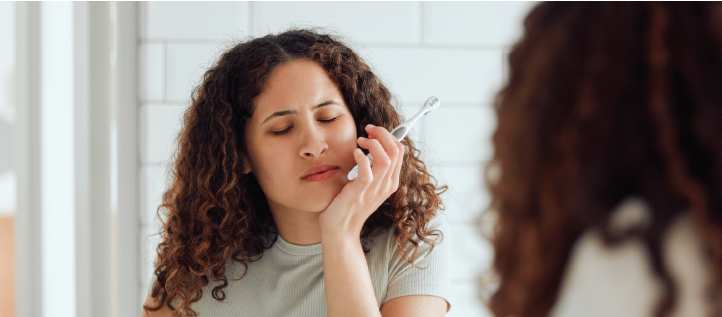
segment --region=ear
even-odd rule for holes
[[[241,156],[243,164],[242,170],[243,168],[243,174],[247,174],[251,172],[252,172],[250,161],[247,156],[242,154]]]

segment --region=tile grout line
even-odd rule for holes
[[[492,108],[494,104],[486,103],[473,103],[444,103],[444,109],[450,109],[448,108],[459,109],[483,109]],[[140,100],[144,103],[164,103],[170,105],[176,105],[185,103],[190,101],[189,100],[177,99],[155,99],[157,100],[149,99],[144,100]],[[411,102],[422,104],[422,100],[418,102]],[[405,113],[405,115],[412,115],[414,114]],[[421,107],[416,107],[419,109]]]
[[[251,2],[248,2],[248,10],[247,15],[249,35],[253,36],[254,32],[254,23],[253,19],[254,15],[253,13],[254,9],[254,5],[253,1],[249,1]]]
[[[359,43],[368,48],[382,48],[421,49],[438,49],[461,50],[497,51],[503,49],[496,45],[457,44],[431,44],[425,43],[409,44],[394,42],[367,42],[365,43]],[[138,41],[142,43],[161,43],[184,44],[215,45],[225,44],[224,39],[199,39],[187,38],[183,39],[163,38],[145,38]]]
[[[424,26],[424,9],[425,5],[424,2],[420,1],[416,3],[419,5],[419,17],[418,15],[419,21],[419,43],[420,47],[423,47],[425,42],[424,39],[424,35],[425,31]]]
[[[168,80],[167,76],[168,70],[168,45],[167,41],[162,43],[163,51],[163,61],[162,65],[163,69],[162,68],[163,76],[163,98],[162,96],[163,101],[167,101],[167,92]]]

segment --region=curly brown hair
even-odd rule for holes
[[[490,211],[495,221],[490,237],[495,248],[493,271],[497,281],[481,287],[499,287],[489,300],[490,310],[497,316],[547,316],[555,303],[573,245],[584,231],[597,229],[609,246],[633,237],[639,238],[649,249],[654,270],[663,282],[666,294],[658,303],[654,314],[664,316],[671,312],[675,301],[675,285],[662,258],[662,238],[673,220],[687,212],[701,234],[714,275],[711,304],[719,305],[722,286],[722,99],[722,12],[720,3],[552,2],[536,6],[524,21],[524,35],[509,54],[510,76],[494,103],[499,125],[493,137],[495,153],[486,171],[486,180],[492,196]],[[648,228],[622,237],[613,235],[608,226],[612,210],[629,196],[641,197],[649,204],[654,218]]]
[[[392,95],[361,58],[335,37],[312,30],[301,29],[257,38],[239,44],[229,50],[204,74],[202,82],[193,92],[191,106],[185,111],[183,128],[178,137],[178,148],[172,172],[172,184],[163,196],[163,203],[157,210],[163,222],[155,267],[156,281],[153,285],[151,296],[159,300],[157,307],[144,306],[145,310],[156,311],[166,304],[177,316],[181,312],[191,315],[197,314],[189,307],[203,296],[203,289],[211,279],[223,282],[211,291],[213,298],[221,302],[225,297],[224,289],[228,284],[224,266],[232,260],[246,267],[239,279],[247,273],[248,263],[258,260],[275,242],[278,236],[265,196],[253,173],[243,174],[243,157],[246,152],[244,133],[247,120],[254,111],[254,98],[260,94],[265,80],[276,66],[298,59],[309,59],[321,65],[339,88],[356,124],[358,136],[367,136],[363,129],[368,123],[391,130],[403,121],[392,105]],[[420,241],[433,246],[441,233],[426,226],[442,206],[440,195],[447,187],[436,185],[419,156],[419,152],[410,138],[402,140],[406,148],[398,189],[365,222],[360,238],[368,238],[383,228],[394,228],[398,253],[411,264],[418,255]],[[408,243],[416,247],[410,252],[404,251]]]

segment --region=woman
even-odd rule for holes
[[[510,54],[510,78],[496,100],[498,128],[493,137],[495,155],[486,172],[493,198],[491,215],[497,215],[492,238],[496,253],[493,266],[499,282],[489,304],[495,316],[719,316],[722,300],[722,125],[722,9],[719,3],[640,3],[599,2],[593,3],[544,3],[536,7],[525,20],[525,34]]]
[[[440,189],[434,185],[411,139],[399,142],[387,132],[402,121],[390,103],[391,94],[355,53],[332,37],[306,30],[295,30],[254,39],[233,47],[206,73],[185,116],[171,187],[163,196],[164,223],[153,282],[143,311],[146,316],[196,315],[209,316],[442,316],[447,310],[449,274],[441,239],[446,223],[435,214],[440,205]],[[349,182],[346,175],[356,163],[359,167],[359,178]],[[373,167],[358,146],[374,155]]]

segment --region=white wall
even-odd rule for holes
[[[41,51],[41,104],[40,108],[41,140],[41,173],[42,185],[40,189],[42,195],[41,206],[42,258],[54,260],[42,262],[43,289],[42,302],[43,316],[50,316],[51,312],[66,312],[69,317],[77,314],[76,295],[77,286],[76,279],[76,209],[79,203],[76,199],[76,167],[74,163],[77,154],[75,150],[75,109],[77,104],[74,55],[75,44],[73,18],[75,11],[72,3],[64,2],[46,2],[41,5],[41,45],[54,49]]]
[[[15,78],[15,4],[11,2],[0,2],[0,44],[3,48],[0,52],[0,148],[4,149],[0,153],[0,217],[14,215],[16,206],[16,174],[14,168],[14,126],[16,109],[14,100]]]
[[[439,96],[444,106],[415,126],[415,141],[422,144],[423,157],[441,183],[449,186],[450,190],[444,197],[447,208],[445,212],[452,228],[448,238],[452,246],[452,309],[447,316],[485,316],[489,314],[477,298],[477,277],[489,267],[492,254],[491,246],[478,234],[475,223],[489,200],[482,184],[482,169],[491,154],[490,136],[495,124],[491,104],[495,93],[502,84],[505,53],[521,33],[522,19],[534,3],[522,2],[276,2],[145,2],[140,5],[140,97],[141,207],[141,276],[138,282],[140,293],[145,296],[157,239],[146,235],[158,231],[154,213],[166,184],[165,176],[174,139],[180,127],[180,114],[189,104],[191,87],[198,82],[203,71],[233,40],[285,29],[290,26],[322,26],[344,35],[399,99],[401,113],[412,115],[430,95]]]

